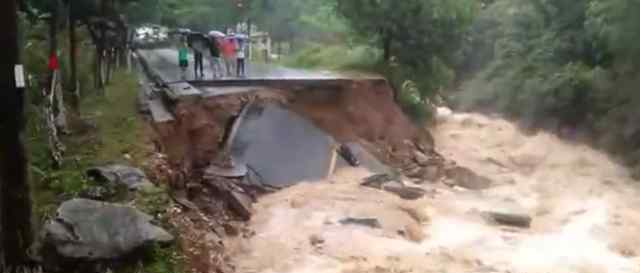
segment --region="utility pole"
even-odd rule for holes
[[[16,0],[1,0],[0,5],[0,42],[3,46],[3,50],[0,50],[0,99],[0,256],[0,262],[9,267],[24,265],[27,260],[27,250],[32,242],[30,193],[27,171],[27,159],[22,136],[25,128],[24,107],[24,75],[20,64],[18,40],[17,17],[17,5]]]

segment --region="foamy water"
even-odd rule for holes
[[[564,142],[551,135],[524,136],[510,122],[473,114],[457,114],[444,110],[438,120],[440,124],[434,133],[439,151],[447,157],[494,180],[493,187],[482,192],[462,191],[437,186],[438,195],[411,202],[405,201],[385,192],[359,187],[358,182],[370,173],[359,169],[342,171],[325,183],[304,184],[261,198],[250,226],[257,233],[253,238],[227,241],[238,272],[317,272],[321,273],[348,272],[434,272],[591,273],[600,272],[623,273],[640,272],[640,261],[636,256],[640,251],[640,193],[624,168],[614,163],[605,155],[587,147]],[[477,212],[486,210],[525,213],[534,218],[531,229],[522,230],[488,224]],[[337,222],[346,217],[377,218],[382,225],[381,229],[342,225]],[[405,237],[400,233],[413,225],[421,229],[425,237],[420,243]],[[409,207],[416,212],[429,215],[429,221],[420,223],[405,210]],[[313,245],[310,238],[321,238],[322,243]]]

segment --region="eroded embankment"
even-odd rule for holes
[[[159,135],[159,143],[162,149],[169,157],[175,169],[181,170],[185,173],[198,173],[222,156],[222,149],[232,125],[245,105],[249,102],[257,103],[276,102],[312,121],[316,126],[325,131],[340,143],[355,142],[361,143],[384,161],[392,165],[403,165],[399,158],[403,156],[410,158],[417,144],[428,153],[434,145],[429,132],[416,128],[401,111],[393,101],[392,91],[386,83],[363,81],[346,81],[341,85],[335,85],[325,88],[318,88],[299,90],[290,90],[270,88],[258,88],[251,92],[205,98],[177,103],[174,107],[175,121],[155,125]]]
[[[234,272],[232,260],[225,258],[225,246],[221,243],[223,237],[251,237],[252,231],[243,227],[252,212],[236,200],[238,196],[231,196],[231,192],[240,192],[250,201],[258,201],[259,190],[238,188],[238,184],[243,184],[242,179],[212,178],[202,178],[206,168],[212,165],[223,166],[228,163],[229,156],[224,148],[231,134],[231,130],[246,104],[264,104],[274,102],[310,121],[340,143],[359,143],[382,161],[401,170],[416,178],[439,175],[444,160],[433,151],[433,141],[429,132],[414,127],[393,101],[393,92],[384,81],[346,81],[340,85],[332,85],[325,88],[255,88],[250,92],[211,97],[179,102],[171,107],[176,120],[154,124],[158,137],[156,145],[168,158],[174,197],[183,207],[172,210],[172,222],[180,231],[180,240],[185,252],[189,266],[195,272],[210,272],[214,269],[224,272]],[[420,165],[415,161],[416,150],[422,150]],[[293,146],[282,149],[305,149]],[[436,169],[425,170],[427,165]],[[291,166],[281,166],[285,169]]]

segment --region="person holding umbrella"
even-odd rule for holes
[[[209,47],[210,53],[212,58],[210,62],[211,68],[213,74],[213,78],[222,78],[225,74],[225,69],[222,63],[221,56],[221,41],[227,36],[223,33],[218,31],[210,31],[209,34],[209,42],[210,40]]]
[[[246,54],[246,48],[247,38],[245,35],[239,34],[235,36],[236,44],[237,44],[236,49],[236,57],[237,61],[236,66],[236,71],[237,77],[246,77],[246,70],[245,68],[246,64],[245,60]]]
[[[234,39],[232,36],[228,36],[223,40],[222,47],[222,52],[225,64],[226,72],[227,72],[227,76],[232,76],[235,66],[234,64],[236,60],[235,61],[236,48],[235,44]]]

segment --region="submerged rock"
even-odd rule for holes
[[[488,178],[479,175],[467,168],[461,167],[454,167],[446,170],[446,176],[451,179],[452,179],[454,184],[460,187],[473,190],[482,190],[487,189],[491,187],[492,181]]]
[[[382,226],[379,221],[378,219],[372,218],[355,218],[349,217],[343,219],[339,221],[340,224],[345,225],[357,225],[364,226],[376,229],[378,229],[382,228]]]
[[[68,259],[97,260],[105,260],[121,258],[141,247],[155,243],[167,243],[173,241],[173,236],[161,228],[151,224],[152,217],[139,211],[132,207],[122,205],[106,203],[83,199],[73,199],[62,204],[58,209],[56,218],[47,223],[43,232],[43,244],[54,253],[40,253],[44,256],[51,255]]]

